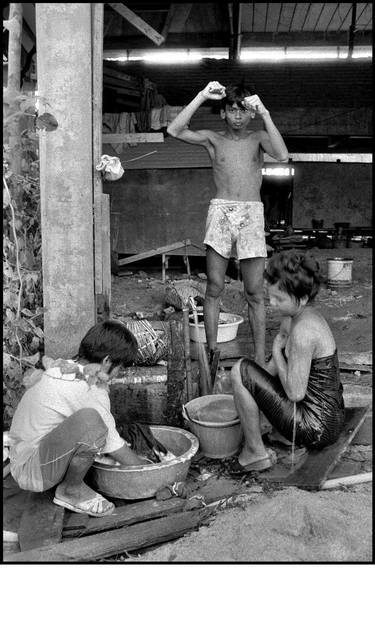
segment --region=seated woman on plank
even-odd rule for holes
[[[343,389],[340,380],[338,357],[335,341],[328,323],[312,304],[323,280],[318,263],[313,255],[295,249],[274,254],[268,261],[265,276],[267,282],[270,305],[279,311],[283,319],[278,333],[273,342],[271,358],[264,369],[249,359],[243,358],[232,367],[231,376],[235,402],[244,433],[244,445],[232,469],[232,473],[239,473],[264,470],[272,466],[271,454],[264,446],[261,436],[259,414],[260,410],[274,428],[285,438],[299,446],[310,448],[322,448],[336,441],[343,426],[344,416]]]

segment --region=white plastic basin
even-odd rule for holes
[[[218,343],[230,341],[236,339],[239,325],[245,320],[240,316],[235,314],[220,312],[219,316],[219,320],[217,338]],[[203,321],[199,321],[197,327],[194,323],[193,314],[190,314],[189,319],[190,320],[189,325],[190,338],[192,341],[206,343],[206,335]],[[204,312],[201,310],[197,310],[198,318],[202,316]]]

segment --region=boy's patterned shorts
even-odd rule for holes
[[[235,201],[220,199],[211,199],[206,222],[206,230],[204,242],[225,258],[236,257],[240,260],[257,257],[267,257],[264,224],[264,207],[262,202],[256,201]]]

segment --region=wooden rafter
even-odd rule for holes
[[[330,25],[335,15],[339,8],[339,3],[337,3],[336,7],[332,14],[330,19],[326,27],[325,32],[327,32]]]
[[[340,25],[337,31],[338,32],[340,32],[342,28],[342,27],[346,20],[349,14],[352,10],[352,6],[351,6],[345,15],[345,16],[341,21]]]
[[[269,3],[266,3],[265,21],[264,26],[264,30],[266,33],[267,29],[268,14],[269,8]]]
[[[355,33],[356,15],[357,3],[353,3],[352,6],[352,15],[351,24],[349,30],[349,39],[348,50],[349,58],[352,58],[353,54],[354,44]]]
[[[309,4],[306,11],[305,17],[303,23],[301,27],[301,31],[303,31],[304,27],[305,24],[309,14],[311,6],[312,3],[309,3]]]
[[[169,26],[169,30],[175,32],[181,32],[188,18],[192,8],[194,4],[190,3],[183,4],[174,4],[174,10],[171,22]]]
[[[166,40],[175,12],[176,8],[176,5],[172,3],[170,6],[167,14],[165,20],[161,34],[164,38]]]
[[[283,8],[283,3],[280,4],[280,9],[279,13],[278,20],[276,28],[276,34],[278,31],[279,25],[281,20],[281,16]]]
[[[322,7],[319,13],[319,15],[313,28],[312,31],[315,31],[318,24],[321,16],[325,8],[325,3],[322,3]]]
[[[369,3],[366,3],[364,7],[360,13],[357,17],[357,22],[358,22],[362,15],[364,13],[367,8]],[[372,20],[372,17],[371,18]]]
[[[297,3],[295,3],[289,27],[289,32],[291,32],[291,30],[293,22],[297,7]]]
[[[118,13],[125,19],[144,34],[157,45],[161,45],[165,41],[164,37],[160,34],[146,22],[127,7],[121,3],[108,3],[110,7]]]

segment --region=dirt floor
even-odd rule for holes
[[[119,560],[149,562],[366,562],[372,560],[372,484],[363,484],[338,490],[311,492],[290,488],[269,493],[259,489],[239,506],[218,511],[208,525],[174,542],[166,544],[137,556],[121,556]],[[353,258],[351,285],[344,289],[334,290],[324,286],[315,303],[331,325],[339,351],[360,354],[372,350],[372,251],[368,249],[340,249],[340,251],[313,249],[326,275],[328,260],[338,256]],[[156,268],[143,270],[133,263],[132,275],[113,277],[112,286],[113,315],[119,318],[130,317],[137,312],[150,319],[179,318],[178,313],[170,313],[165,298],[165,287],[161,280],[161,271]],[[240,281],[227,277],[222,303],[224,311],[240,314],[247,320],[247,308]],[[372,443],[364,446],[351,446],[342,458],[342,465],[348,464],[349,474],[372,470]],[[278,328],[278,318],[267,304],[267,353]],[[194,273],[196,279],[204,283],[204,266],[200,265]],[[172,279],[187,277],[182,271],[172,270],[167,272]],[[366,384],[370,383],[368,374]]]
[[[228,495],[238,494],[234,501],[221,501],[208,519],[199,529],[175,541],[130,554],[118,555],[104,561],[127,562],[234,562],[249,563],[318,562],[323,563],[356,562],[369,563],[372,559],[372,483],[315,492],[292,488],[277,488],[258,478],[230,479],[226,473],[227,461],[198,460],[195,472],[193,462],[189,474],[196,473],[202,480],[199,490],[204,495],[217,494],[218,488],[228,487]],[[371,359],[366,371],[348,371],[345,378],[359,389],[364,386],[369,392],[372,381],[372,252],[368,249],[323,250],[313,249],[322,264],[323,272],[327,272],[327,260],[337,256],[353,258],[352,281],[346,289],[334,290],[324,286],[315,303],[331,325],[340,352],[356,357],[354,364],[362,365],[361,354]],[[160,264],[134,263],[124,276],[112,276],[112,316],[125,320],[136,315],[155,320],[181,319],[181,311],[175,310],[165,301],[165,286],[162,282]],[[372,471],[372,411],[360,431],[360,439],[356,436],[329,477],[342,477]],[[222,304],[224,310],[240,314],[247,320],[247,307],[243,294],[241,281],[227,276]],[[267,323],[266,344],[268,354],[271,350],[271,343],[278,329],[279,318],[266,303]],[[204,260],[192,261],[192,278],[205,286]],[[167,274],[173,279],[180,279],[187,276],[176,258],[178,267],[171,267]],[[20,551],[15,544],[4,545],[4,553]],[[9,525],[3,528],[16,531],[17,527]]]
[[[319,260],[324,274],[328,271],[327,260],[337,256],[353,258],[352,273],[352,284],[346,289],[334,290],[327,287],[321,290],[316,301],[316,305],[328,320],[331,325],[339,351],[362,352],[371,350],[372,346],[372,249],[330,249],[324,250],[315,248],[311,250]],[[121,318],[128,317],[141,312],[146,318],[162,319],[166,317],[164,310],[169,306],[165,301],[165,286],[161,280],[161,269],[155,268],[142,270],[135,262],[132,266],[132,270],[124,270],[129,276],[112,276],[112,305],[113,315]],[[222,300],[224,311],[239,314],[247,319],[247,307],[243,292],[242,281],[232,279],[228,275]],[[269,350],[279,322],[277,315],[267,305],[267,346]],[[171,279],[180,279],[187,276],[182,269],[166,271]],[[195,271],[205,277],[204,260],[200,260],[201,269]],[[204,280],[194,275],[193,277],[204,285]],[[175,316],[167,313],[168,318],[178,318],[178,314]],[[141,267],[147,266],[147,262],[143,261]]]

